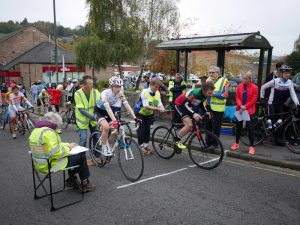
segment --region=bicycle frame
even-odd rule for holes
[[[114,147],[113,145],[112,150],[113,154],[118,147],[119,147],[120,143],[122,143],[122,141],[124,146],[123,146],[125,154],[126,161],[127,160],[133,160],[134,158],[133,154],[129,145],[127,145],[125,137],[125,131],[124,127],[126,124],[125,122],[123,125],[121,121],[119,128],[118,129],[118,133],[119,133],[118,137],[115,142]],[[129,151],[130,157],[128,157],[128,153]],[[128,123],[130,123],[129,121]]]
[[[31,126],[34,127],[34,126],[30,120],[28,118],[28,114],[27,116],[28,110],[24,110],[26,111],[22,111],[18,113],[17,120],[17,124],[21,123],[20,124],[22,129],[25,130],[29,130],[30,125]]]

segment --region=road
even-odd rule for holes
[[[211,171],[202,170],[194,167],[187,154],[176,155],[170,160],[162,160],[155,155],[145,156],[145,171],[140,181],[133,184],[124,178],[115,159],[103,168],[91,167],[91,179],[97,186],[96,191],[85,195],[83,202],[54,212],[50,212],[50,205],[47,199],[34,200],[30,158],[28,154],[28,134],[24,136],[19,136],[17,140],[13,140],[7,130],[1,131],[0,140],[0,178],[1,182],[0,203],[0,225],[13,224],[31,225],[36,224],[48,224],[55,225],[70,224],[74,225],[117,224],[157,225],[164,224],[198,224],[239,225],[243,224],[300,225],[300,172],[237,160],[225,158],[221,166]],[[78,141],[78,134],[70,128],[62,134],[62,140]],[[80,196],[73,190],[67,190],[58,197],[63,200],[67,197],[73,199]]]

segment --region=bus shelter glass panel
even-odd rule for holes
[[[192,83],[197,83],[201,79],[201,83],[205,82],[208,77],[208,71],[209,67],[217,64],[217,55],[216,51],[193,51],[189,53],[188,62],[188,80],[194,82]]]
[[[257,50],[237,50],[239,51],[235,51],[225,52],[224,74],[224,76],[228,78],[229,84],[229,91],[235,93],[237,85],[242,82],[242,74],[243,74],[248,71],[251,71],[253,75],[253,83],[257,83],[258,74],[259,56],[259,51]]]

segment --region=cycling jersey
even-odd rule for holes
[[[10,118],[16,117],[16,112],[19,110],[24,110],[24,109],[21,105],[22,100],[23,102],[24,97],[23,93],[19,92],[16,96],[14,93],[11,93],[9,96],[9,106],[8,110],[9,112]],[[14,101],[14,105],[13,103],[12,101]]]
[[[121,91],[117,94],[113,93],[112,89],[107,89],[103,91],[102,91],[100,95],[100,99],[96,101],[96,107],[102,110],[104,110],[106,111],[105,105],[108,104],[112,109],[114,112],[114,109],[118,108],[120,109],[123,102],[123,104],[127,102],[127,100],[123,92]]]
[[[203,110],[201,111],[206,112],[207,110],[205,106],[206,98],[202,92],[203,91],[199,88],[195,88],[197,89],[193,89],[185,93],[180,95],[175,101],[175,108],[177,113],[182,119],[188,116],[191,117],[195,113],[193,109],[191,108],[195,107],[199,107],[198,106]]]
[[[195,88],[197,89],[193,89],[185,93],[180,95],[175,101],[176,106],[177,105],[181,105],[185,103],[186,102],[193,107],[198,105],[206,101],[206,98],[202,92],[203,91],[199,88]]]
[[[21,104],[22,100],[23,102],[24,97],[25,97],[23,93],[19,92],[18,93],[16,96],[14,93],[11,93],[9,96],[10,105],[12,105],[12,101],[14,101],[14,105],[18,108],[21,107],[22,109]]]
[[[294,88],[293,83],[290,79],[286,80],[282,78],[277,78],[273,80],[272,80],[265,84],[261,87],[261,91],[260,95],[263,99],[265,94],[265,89],[272,88],[271,91],[268,102],[268,104],[275,104],[277,105],[285,103],[290,96],[295,105],[299,105],[299,101],[295,92]]]

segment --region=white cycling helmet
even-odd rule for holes
[[[123,86],[123,80],[121,78],[113,76],[113,78],[112,76],[109,80],[109,85],[114,86]]]

